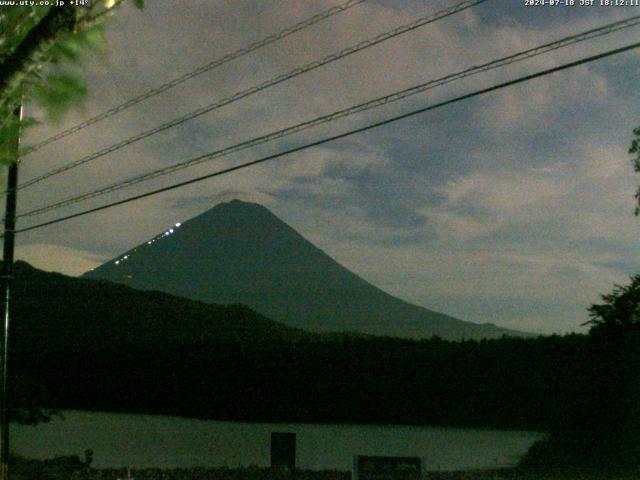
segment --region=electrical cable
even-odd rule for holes
[[[256,146],[341,118],[389,104],[460,79],[478,74],[531,58],[590,39],[597,38],[627,28],[640,24],[640,15],[566,37],[559,40],[502,58],[430,81],[325,115],[218,150],[201,155],[183,162],[147,172],[93,191],[71,197],[49,205],[39,207],[18,215],[19,218],[41,214],[109,193],[164,175]]]
[[[16,230],[16,233],[22,233],[96,212],[176,189],[188,185],[243,169],[320,145],[344,138],[407,118],[472,98],[558,72],[608,57],[639,48],[640,42],[629,45],[577,60],[572,62],[507,81],[419,109],[399,115],[362,127],[293,148],[248,162],[161,188],[96,207],[87,210]]]
[[[20,190],[109,154],[156,134],[186,122],[217,109],[262,91],[320,67],[381,43],[390,39],[463,11],[489,0],[467,0],[454,6],[416,20],[357,44],[295,69],[208,105],[195,110],[177,118],[79,159],[52,170],[19,185]]]
[[[129,108],[202,74],[243,56],[283,39],[292,34],[307,28],[330,17],[343,12],[368,0],[349,0],[310,17],[280,31],[232,52],[186,73],[154,88],[148,90],[137,96],[130,99],[125,102],[56,134],[36,144],[25,149],[22,158],[46,146],[103,120],[111,117]],[[101,14],[107,13],[111,10],[107,10]]]

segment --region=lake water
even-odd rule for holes
[[[299,468],[319,470],[328,469],[351,470],[354,455],[421,456],[424,470],[453,470],[473,468],[491,468],[513,465],[542,434],[531,432],[399,426],[246,423],[198,420],[160,416],[67,411],[64,419],[36,426],[14,426],[11,432],[11,448],[15,453],[32,458],[49,458],[58,455],[82,454],[88,447],[94,450],[94,467],[125,467],[140,468],[149,467],[230,466],[270,466],[270,432],[294,432],[297,440],[296,464]]]

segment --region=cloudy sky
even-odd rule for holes
[[[221,201],[237,198],[261,203],[334,258],[375,285],[406,300],[467,320],[544,333],[578,331],[587,317],[586,308],[616,284],[639,272],[638,221],[633,215],[635,179],[627,152],[634,127],[640,124],[640,93],[637,87],[640,55],[631,52],[483,96],[225,176],[133,203],[19,235],[18,256],[41,268],[77,275],[150,238],[167,227],[201,213]],[[432,79],[639,13],[640,7],[526,6],[524,0],[493,0],[351,56],[227,106],[20,192],[19,213],[153,169],[171,164]],[[156,0],[141,13],[126,5],[107,27],[108,51],[85,62],[89,95],[83,108],[72,113],[58,126],[45,125],[27,132],[24,142],[33,143],[201,65],[339,3],[334,0],[194,0],[187,2]],[[288,38],[200,76],[112,118],[25,157],[20,175],[23,181],[178,116],[429,13],[456,4],[457,0],[370,0]],[[574,59],[637,41],[640,26],[444,86],[390,105],[64,209],[19,221],[22,227],[234,165]]]

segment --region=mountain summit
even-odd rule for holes
[[[219,204],[202,214],[171,228],[155,237],[84,275],[85,278],[110,280],[143,290],[157,290],[200,301],[225,304],[240,303],[248,306],[269,317],[293,326],[314,331],[349,331],[368,334],[416,338],[423,338],[435,335],[448,339],[499,337],[505,334],[522,335],[518,332],[499,328],[494,325],[467,322],[405,302],[384,292],[342,266],[261,205],[234,200]]]

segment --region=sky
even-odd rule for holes
[[[466,320],[541,333],[583,331],[589,305],[640,270],[638,228],[633,195],[638,184],[628,153],[634,127],[640,125],[639,54],[634,51],[508,88],[204,182],[19,235],[17,256],[43,269],[77,276],[222,201],[237,198],[262,204],[343,265],[380,288],[407,301]],[[171,164],[544,43],[640,13],[640,7],[560,6],[527,6],[524,0],[492,0],[325,66],[132,145],[113,154],[20,191],[19,213],[153,169]],[[32,144],[162,83],[339,3],[329,0],[153,1],[141,12],[126,4],[106,27],[107,49],[86,59],[84,69],[89,92],[84,104],[55,126],[47,122],[26,132],[22,143]],[[22,182],[130,136],[439,9],[456,5],[457,1],[369,0],[290,37],[204,74],[120,114],[44,148],[22,160],[20,176]],[[456,82],[392,104],[60,210],[19,220],[20,228],[264,156],[575,59],[637,41],[639,26]]]

